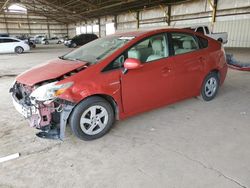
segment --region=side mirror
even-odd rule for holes
[[[142,65],[142,64],[140,60],[133,58],[127,58],[124,63],[124,68],[123,73],[126,74],[128,70],[137,69],[143,66]]]

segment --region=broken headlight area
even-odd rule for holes
[[[58,98],[59,95],[63,93],[67,89],[73,85],[73,82],[69,82],[61,85],[57,85],[57,82],[44,83],[39,85],[36,85],[32,87],[16,82],[10,90],[11,94],[12,92],[13,103],[17,111],[23,115],[29,122],[30,126],[41,130],[42,132],[36,134],[40,137],[47,138],[64,138],[64,132],[68,117],[74,105],[73,103]]]

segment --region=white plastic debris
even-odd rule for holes
[[[17,153],[3,157],[0,158],[0,163],[8,161],[14,159],[18,158],[20,155],[19,153]]]
[[[155,131],[155,128],[151,128],[150,131]]]
[[[246,115],[248,113],[244,112],[240,112],[241,115]]]

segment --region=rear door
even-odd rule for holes
[[[201,80],[203,79],[203,72],[206,60],[207,60],[207,53],[205,53],[205,50],[201,50],[199,46],[198,40],[191,34],[174,32],[175,33],[171,33],[171,41],[174,58],[173,68],[174,76],[175,74],[174,83],[175,87],[173,89],[175,93],[178,100],[194,96],[200,93],[199,92]]]
[[[1,52],[4,53],[14,52],[14,41],[11,39],[7,38],[3,38],[1,42]]]
[[[18,46],[19,46],[18,43],[19,45],[20,41],[15,39],[10,39],[12,38],[8,39],[7,38],[6,47],[8,50],[8,52],[15,52],[15,47]],[[20,45],[22,47],[21,44]]]

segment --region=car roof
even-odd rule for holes
[[[13,37],[0,37],[2,39],[13,39],[21,41],[20,39]]]
[[[163,28],[159,29],[155,29],[145,30],[141,30],[126,32],[118,32],[115,34],[114,34],[115,36],[130,37],[139,37],[139,36],[155,34],[165,32],[181,32],[194,33],[194,32],[189,30],[189,29],[172,28]]]

